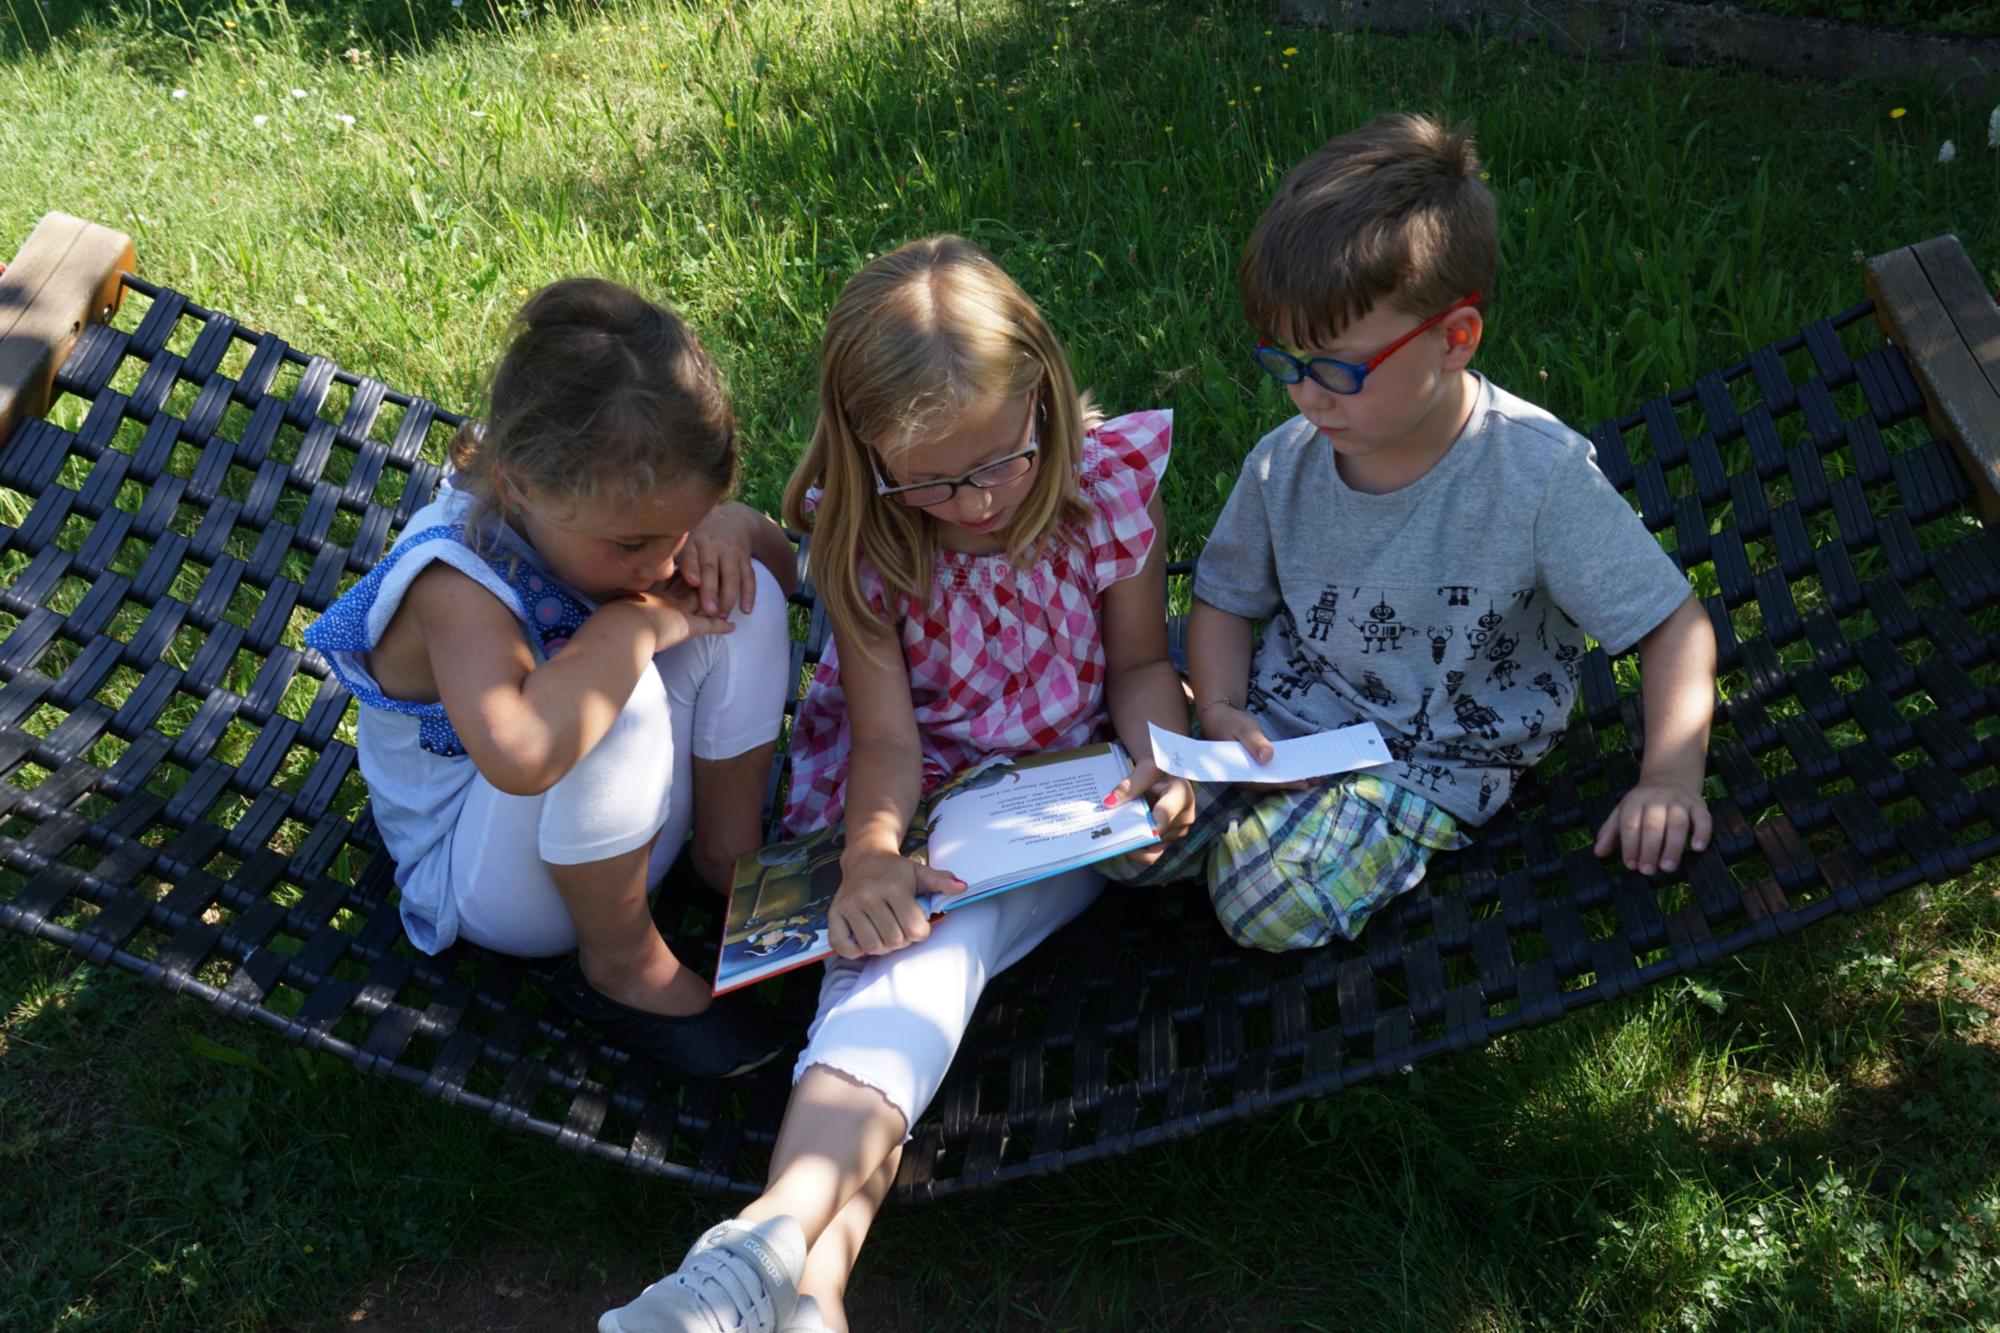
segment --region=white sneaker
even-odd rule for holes
[[[783,1333],[795,1312],[807,1252],[801,1227],[789,1216],[754,1223],[734,1219],[713,1227],[696,1242],[675,1272],[648,1287],[635,1301],[601,1315],[598,1333]]]

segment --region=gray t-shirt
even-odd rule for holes
[[[1456,443],[1428,474],[1398,491],[1378,496],[1354,491],[1340,478],[1330,445],[1300,416],[1267,434],[1252,451],[1197,565],[1194,595],[1219,609],[1267,624],[1253,662],[1248,704],[1274,739],[1296,737],[1368,719],[1377,723],[1397,760],[1379,774],[1426,797],[1469,826],[1485,823],[1511,795],[1516,777],[1549,750],[1570,715],[1586,635],[1617,655],[1658,625],[1691,594],[1687,580],[1596,466],[1591,444],[1547,412],[1479,378],[1474,410]]]

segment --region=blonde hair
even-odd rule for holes
[[[616,284],[596,278],[570,278],[547,285],[529,297],[513,320],[513,336],[492,378],[486,426],[462,428],[450,446],[454,486],[473,495],[476,505],[466,530],[478,541],[502,507],[496,470],[562,505],[643,500],[670,486],[695,481],[725,495],[735,483],[737,455],[733,410],[712,361],[694,333],[674,312]]]
[[[818,417],[811,442],[785,488],[784,517],[791,526],[813,532],[810,562],[815,589],[843,646],[857,641],[857,631],[890,628],[903,596],[927,602],[933,579],[934,540],[929,517],[878,496],[870,450],[890,463],[954,428],[970,409],[991,399],[1036,392],[1039,456],[1029,492],[999,534],[1008,558],[1021,564],[1047,540],[1079,536],[1090,515],[1077,480],[1084,433],[1098,421],[1093,404],[1078,391],[1065,351],[1034,302],[986,253],[965,238],[946,234],[910,243],[868,264],[847,282],[835,304],[821,341]],[[870,609],[859,583],[858,556],[870,559],[888,588],[889,616]],[[808,508],[808,493],[818,489],[817,509]]]
[[[1292,169],[1250,235],[1238,273],[1247,321],[1265,338],[1282,334],[1298,346],[1325,344],[1383,300],[1407,313],[1426,317],[1477,291],[1482,315],[1494,290],[1498,244],[1497,209],[1493,194],[1479,178],[1480,159],[1470,132],[1421,115],[1399,114],[1383,117],[1327,143]]]

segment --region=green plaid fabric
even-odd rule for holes
[[[1232,938],[1242,945],[1273,951],[1318,947],[1338,936],[1353,940],[1376,910],[1421,881],[1431,852],[1461,848],[1469,842],[1452,816],[1414,792],[1367,774],[1350,774],[1304,791],[1265,791],[1197,786],[1198,810],[1194,827],[1153,866],[1137,867],[1122,859],[1099,866],[1109,878],[1130,884],[1158,884],[1203,873],[1219,919]]]

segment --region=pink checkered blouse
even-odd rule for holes
[[[1156,534],[1146,510],[1167,467],[1171,443],[1171,412],[1144,411],[1108,420],[1085,436],[1078,482],[1093,515],[1079,541],[1051,540],[1026,568],[1015,568],[1003,553],[971,554],[938,550],[928,607],[906,597],[898,612],[922,752],[924,792],[983,756],[1075,747],[1112,736],[1104,695],[1106,661],[1098,617],[1104,589],[1141,571]],[[791,736],[791,784],[782,823],[790,836],[835,823],[842,819],[851,740],[835,644],[830,641],[797,712]],[[863,594],[878,611],[885,606],[885,584],[864,555],[858,569]]]

